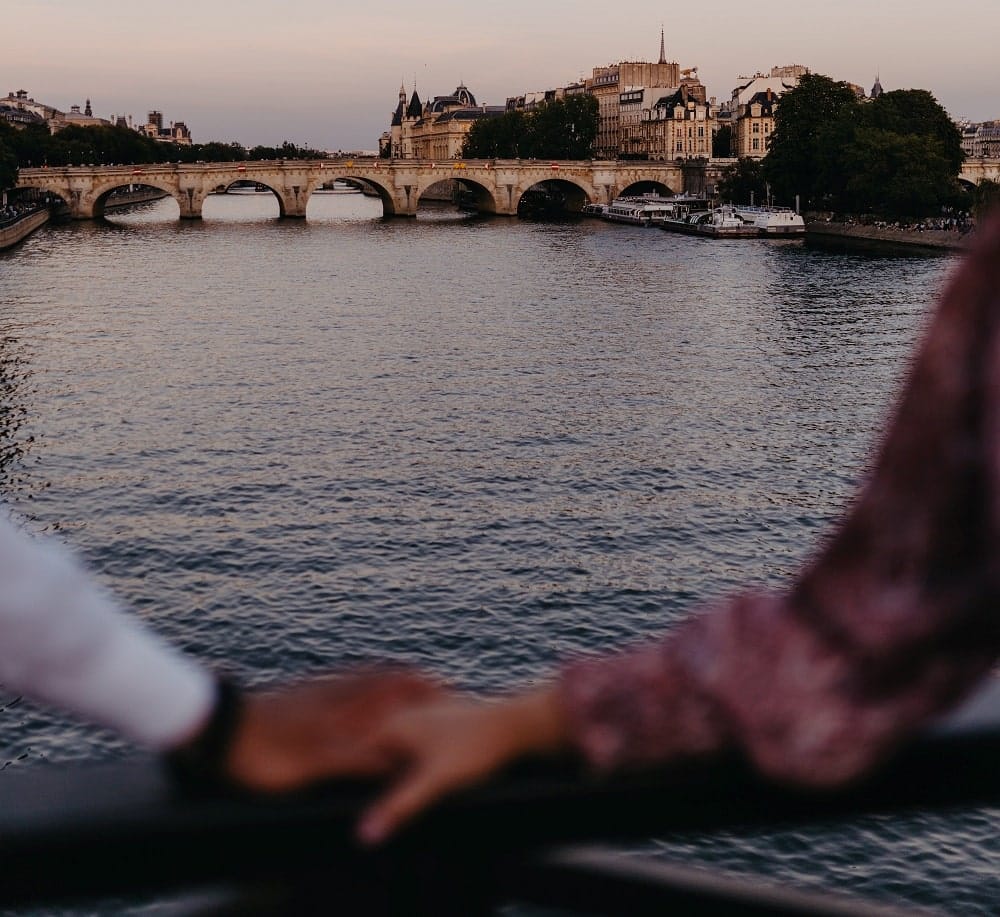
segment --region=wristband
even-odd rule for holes
[[[192,789],[205,788],[222,788],[230,783],[225,768],[228,753],[241,721],[243,706],[241,694],[235,684],[226,678],[219,678],[216,683],[216,701],[211,715],[199,733],[189,742],[165,754],[164,761],[170,774],[181,786]]]

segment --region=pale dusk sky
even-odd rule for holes
[[[1000,118],[1000,0],[855,0],[752,3],[724,0],[697,6],[635,0],[624,5],[588,0],[516,0],[460,3],[449,0],[338,4],[313,0],[290,2],[187,0],[3,0],[0,30],[0,95],[22,88],[37,100],[64,110],[90,97],[95,115],[131,114],[143,121],[149,108],[163,111],[165,121],[185,120],[197,141],[217,140],[272,145],[286,139],[326,149],[374,149],[394,109],[401,80],[423,97],[448,94],[463,81],[483,104],[502,104],[507,96],[563,85],[590,73],[592,67],[622,60],[657,60],[661,25],[665,29],[667,59],[698,69],[710,95],[728,98],[740,75],[792,63],[870,88],[878,73],[885,89],[928,88],[954,117]]]

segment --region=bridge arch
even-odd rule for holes
[[[669,185],[662,181],[653,179],[640,179],[627,185],[620,190],[617,195],[618,197],[633,196],[638,196],[646,194],[655,194],[661,196],[671,196],[676,192]]]
[[[383,205],[383,215],[387,217],[396,215],[397,211],[396,203],[391,188],[387,186],[386,179],[369,175],[359,171],[325,170],[318,180],[308,189],[309,195],[319,188],[339,180],[357,187],[363,191],[367,188],[377,194]]]
[[[105,208],[111,195],[116,191],[131,187],[155,189],[177,200],[179,207],[183,209],[183,203],[178,196],[175,188],[169,187],[169,183],[158,183],[154,180],[138,180],[143,177],[138,175],[134,181],[124,181],[119,177],[114,180],[95,185],[89,195],[84,196],[81,202],[84,208],[89,208],[93,219],[99,220],[105,217]]]
[[[531,212],[568,213],[579,213],[587,203],[593,202],[596,198],[594,190],[582,182],[569,177],[560,176],[540,178],[534,181],[526,181],[518,188],[516,200],[516,211],[518,215],[525,215]]]
[[[497,202],[495,196],[489,188],[477,180],[463,176],[455,176],[441,177],[429,176],[418,183],[416,196],[413,205],[414,212],[419,205],[420,199],[425,193],[435,186],[450,181],[456,181],[460,192],[465,192],[469,198],[469,208],[473,208],[480,213],[495,214],[497,210]]]

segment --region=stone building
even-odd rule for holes
[[[733,90],[727,113],[732,132],[731,143],[731,156],[759,159],[766,155],[774,128],[774,120],[781,95],[797,86],[802,76],[810,72],[807,67],[797,64],[772,67],[768,73],[759,72],[750,77],[740,77],[740,83]]]
[[[622,153],[626,156],[660,161],[679,159],[710,158],[712,153],[712,141],[718,125],[712,103],[704,98],[703,87],[697,92],[686,84],[666,93],[660,90],[647,97],[651,104],[643,104],[637,121],[633,120],[631,112],[622,114]]]
[[[390,158],[439,160],[460,158],[466,137],[473,124],[481,118],[498,116],[504,113],[504,107],[479,105],[470,90],[462,83],[450,96],[435,96],[432,101],[423,104],[415,88],[408,102],[404,86],[400,87],[398,103],[391,119],[390,130],[382,135],[379,144],[381,156]]]
[[[192,145],[192,139],[190,131],[184,121],[170,122],[168,126],[164,127],[162,111],[150,110],[145,124],[138,128],[139,132],[157,141],[182,145]]]
[[[769,88],[756,94],[739,106],[735,123],[736,128],[731,142],[732,154],[740,158],[749,158],[760,159],[766,155],[774,128],[774,121],[778,106],[778,96]]]
[[[596,97],[598,102],[598,129],[595,144],[595,156],[601,158],[617,158],[621,149],[621,99],[623,95],[630,96],[630,103],[635,93],[645,88],[660,89],[677,88],[681,83],[681,73],[679,63],[666,61],[665,52],[665,36],[661,29],[660,56],[658,62],[625,61],[593,69],[591,77],[586,80],[586,89]]]

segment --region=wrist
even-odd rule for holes
[[[170,773],[180,784],[191,787],[219,786],[229,782],[228,761],[230,751],[242,723],[244,711],[244,699],[234,683],[224,678],[216,680],[214,705],[206,721],[194,736],[165,754],[164,761]]]
[[[558,691],[550,687],[513,696],[501,705],[503,709],[514,753],[518,755],[556,755],[570,748],[570,738],[568,724]]]

